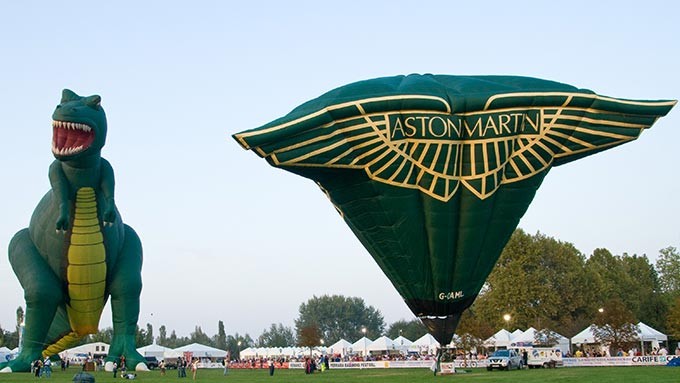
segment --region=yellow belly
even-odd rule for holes
[[[97,204],[94,189],[88,187],[77,190],[73,228],[67,255],[68,262],[67,271],[68,292],[70,300],[67,306],[67,310],[71,327],[74,332],[81,336],[96,333],[105,301],[104,296],[107,267],[106,262],[106,255],[99,221],[97,217]]]

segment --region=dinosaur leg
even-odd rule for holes
[[[28,229],[23,229],[14,236],[9,245],[9,257],[10,263],[23,288],[26,303],[25,324],[21,351],[17,358],[9,362],[0,364],[0,371],[9,372],[30,371],[32,362],[42,356],[42,352],[45,347],[46,338],[56,313],[58,306],[63,303],[63,297],[62,283],[49,266],[45,259],[40,255],[30,239]]]
[[[121,356],[125,356],[127,369],[146,370],[144,359],[136,350],[136,339],[137,324],[140,308],[140,296],[142,285],[141,277],[142,255],[141,242],[133,229],[125,224],[125,240],[121,251],[113,268],[109,286],[111,301],[113,325],[113,336],[107,359],[107,372],[112,368],[112,362],[116,360]]]

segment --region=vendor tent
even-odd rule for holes
[[[489,338],[484,341],[483,346],[491,348],[509,347],[512,342],[512,334],[505,329],[501,329]]]
[[[580,332],[571,338],[571,343],[576,345],[581,344],[589,344],[600,343],[595,340],[594,334],[591,327],[595,325],[590,325]]]
[[[638,325],[639,330],[638,331],[639,337],[641,341],[660,342],[669,340],[666,335],[651,327],[642,322],[639,322]]]
[[[431,334],[427,333],[412,343],[409,349],[411,351],[416,351],[420,353],[434,354],[436,351],[436,349],[440,347],[439,343]]]
[[[170,348],[158,345],[154,342],[153,344],[138,348],[137,350],[142,356],[149,357],[153,356],[160,360],[164,359],[165,352],[171,350]]]
[[[370,344],[367,349],[369,350],[367,351],[386,351],[395,350],[395,345],[394,345],[392,340],[386,336],[381,336]]]
[[[252,347],[248,347],[247,349],[241,350],[239,355],[239,359],[247,359],[256,357],[257,353],[257,349]]]
[[[403,352],[406,352],[413,342],[406,338],[400,335],[400,336],[394,339],[393,342],[395,348]]]
[[[352,348],[352,344],[346,340],[344,339],[340,339],[340,340],[328,347],[328,352],[331,354],[340,354],[341,356],[345,356],[349,351],[350,348]]]
[[[362,353],[363,355],[367,355],[368,351],[368,347],[372,344],[371,340],[365,337],[362,337],[362,338],[353,343],[351,347],[351,352],[356,353]]]
[[[187,352],[191,352],[193,357],[204,358],[222,358],[226,357],[227,353],[226,351],[215,348],[208,346],[196,343],[191,344],[174,349],[174,351],[178,351],[183,353]]]

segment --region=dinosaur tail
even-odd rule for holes
[[[76,345],[76,344],[84,337],[75,332],[71,332],[64,336],[54,343],[50,345],[42,351],[42,357],[45,358],[59,353]]]
[[[98,329],[99,320],[105,303],[105,283],[107,270],[105,249],[99,221],[97,214],[97,203],[94,189],[87,187],[77,190],[73,228],[68,253],[67,280],[70,300],[67,306],[67,311],[71,328],[79,336],[96,333]]]

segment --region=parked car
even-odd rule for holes
[[[159,363],[158,359],[154,356],[146,356],[144,357],[147,367],[151,370],[158,368],[159,364]]]
[[[514,350],[496,350],[488,359],[487,370],[491,371],[495,368],[509,370],[513,368],[517,369],[521,369],[523,366],[522,357]]]

